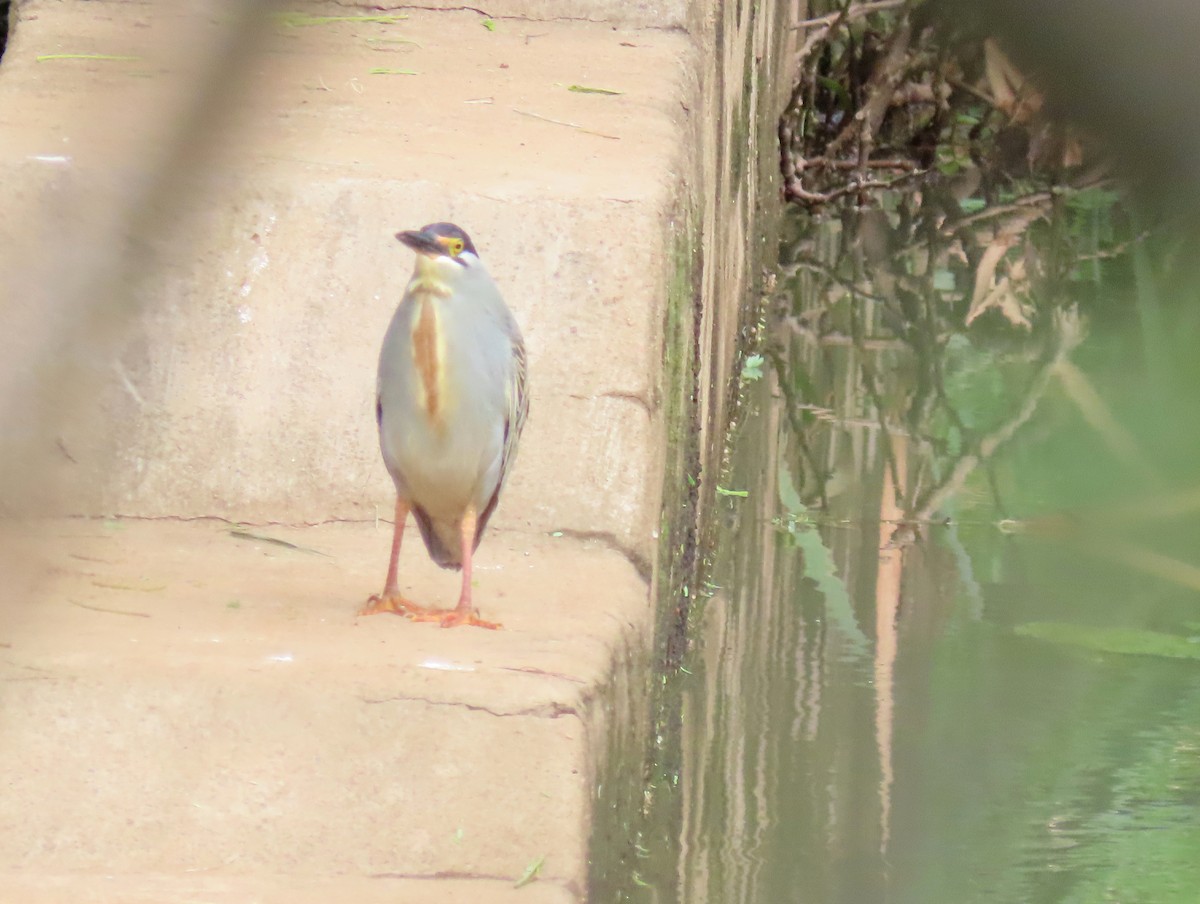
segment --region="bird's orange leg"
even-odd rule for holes
[[[467,625],[495,630],[501,628],[501,624],[481,619],[472,607],[471,592],[472,559],[477,520],[477,516],[473,506],[469,506],[464,514],[460,528],[460,534],[462,569],[462,581],[460,599],[455,609],[445,612],[434,610],[425,610],[413,613],[410,617],[417,621],[437,621],[445,628]]]
[[[381,594],[370,596],[358,615],[368,615],[386,612],[402,615],[409,615],[412,609],[412,604],[402,598],[398,588],[398,561],[404,531],[409,512],[409,505],[398,496],[396,501],[393,537],[389,564],[384,588]]]

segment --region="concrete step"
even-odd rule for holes
[[[396,904],[512,904],[562,904],[579,900],[573,890],[542,880],[517,888],[508,879],[447,877],[433,879],[390,877],[323,879],[302,881],[292,877],[250,878],[203,877],[194,875],[92,876],[0,873],[0,900],[14,904],[196,904],[227,901],[242,904]]]
[[[612,664],[649,629],[647,588],[628,559],[600,544],[500,530],[480,546],[475,593],[484,616],[504,623],[503,630],[445,629],[385,614],[356,618],[356,609],[381,581],[391,528],[338,523],[308,528],[239,528],[220,522],[62,520],[5,524],[0,538],[12,582],[0,604],[0,679],[3,689],[3,743],[0,747],[0,862],[10,875],[167,875],[250,881],[247,877],[477,877],[512,883],[537,859],[543,882],[578,890],[585,880],[592,786],[604,739],[592,734]],[[402,557],[401,585],[412,598],[449,607],[457,597],[457,574],[437,570],[414,543]],[[584,588],[602,607],[580,606]]]
[[[103,302],[104,259],[125,253],[130,201],[195,93],[200,50],[219,41],[221,17],[194,5],[29,0],[22,10],[0,73],[0,203],[0,269],[9,274],[0,303],[8,329],[0,331],[0,406],[22,429],[0,432],[0,457],[23,439],[23,471],[0,468],[0,495],[19,496],[37,482],[9,476],[48,469],[60,480],[59,512],[194,516],[303,523],[391,512],[392,485],[380,463],[373,415],[377,357],[382,336],[412,270],[413,256],[393,238],[395,231],[449,218],[469,231],[524,331],[529,358],[530,416],[495,524],[608,533],[649,560],[660,515],[662,333],[672,249],[671,218],[682,204],[683,82],[692,47],[682,32],[622,31],[600,23],[505,21],[489,32],[478,13],[405,11],[397,22],[339,21],[302,27],[266,26],[243,84],[224,101],[236,113],[201,170],[166,173],[174,215],[155,234],[138,238],[155,252],[134,261],[136,309],[125,295]],[[92,329],[65,352],[55,334],[104,310],[127,312],[109,349]],[[53,52],[106,54],[134,60],[36,60]],[[610,96],[571,92],[571,84],[620,91]],[[32,371],[51,381],[32,392],[22,382]],[[345,17],[343,4],[309,10]]]

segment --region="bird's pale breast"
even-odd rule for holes
[[[400,492],[437,519],[457,519],[471,502],[479,510],[487,504],[498,483],[505,417],[502,380],[488,370],[495,359],[488,351],[487,323],[480,324],[466,311],[449,308],[462,301],[418,289],[405,298],[386,336],[380,363],[381,444],[385,460]]]

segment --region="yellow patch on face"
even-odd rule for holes
[[[465,246],[462,239],[454,237],[438,236],[437,241],[446,249],[446,253],[453,258],[457,258],[462,252]]]

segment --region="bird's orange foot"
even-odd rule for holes
[[[359,616],[371,615],[386,612],[404,616],[411,616],[414,606],[398,594],[389,594],[383,595],[375,594],[368,598],[366,604],[357,612]]]
[[[473,626],[493,630],[502,629],[501,623],[487,621],[480,618],[475,610],[457,608],[449,611],[436,609],[421,609],[417,611],[410,611],[409,616],[413,621],[424,622],[438,622],[442,628],[449,628],[461,626]]]

